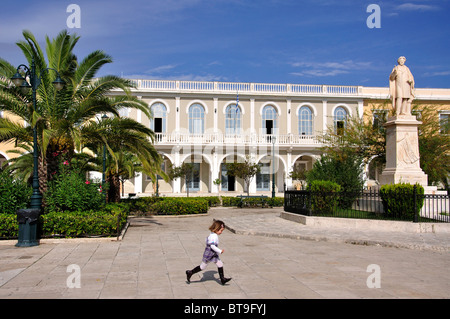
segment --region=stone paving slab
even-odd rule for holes
[[[387,247],[418,249],[425,249],[441,251],[450,251],[450,233],[416,233],[392,231],[387,231],[347,228],[335,228],[316,226],[308,226],[280,218],[281,209],[276,209],[270,214],[247,214],[243,216],[228,217],[223,219],[228,229],[234,233],[246,235],[254,235],[318,241],[325,241],[363,245],[377,245]]]
[[[433,299],[450,298],[450,274],[447,270],[450,263],[450,254],[444,249],[424,249],[421,243],[417,249],[405,248],[400,245],[357,245],[346,243],[343,234],[328,232],[324,239],[314,237],[304,226],[277,217],[280,211],[268,209],[260,210],[217,209],[204,216],[181,218],[160,217],[130,218],[130,225],[122,240],[73,240],[46,242],[34,247],[15,247],[13,242],[0,244],[0,299],[7,299],[81,299],[198,299],[253,300],[262,299],[325,299],[336,298],[361,299],[365,298],[376,299],[416,298]],[[193,275],[190,285],[186,281],[185,270],[200,264],[209,227],[214,219],[223,219],[233,231],[225,231],[220,237],[220,247],[226,249],[221,258],[224,263],[225,275],[234,278],[224,286],[219,283],[216,265],[210,264],[203,272]],[[371,275],[376,275],[369,269],[375,264],[380,268],[377,274],[380,287],[369,288]],[[75,272],[67,270],[74,265],[79,268],[79,288],[73,276]],[[270,225],[270,232],[262,225]],[[410,239],[403,237],[405,244]],[[293,236],[305,236],[298,239]]]

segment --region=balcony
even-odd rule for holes
[[[338,96],[360,96],[362,92],[362,86],[346,86],[324,85],[294,84],[258,83],[221,82],[199,81],[154,80],[140,79],[132,80],[136,86],[136,90],[143,91],[160,92],[207,93],[224,94],[228,93],[237,94],[255,94],[262,95],[266,94],[285,95],[299,95]]]
[[[281,135],[253,134],[230,134],[214,133],[194,134],[174,132],[175,133],[155,133],[155,145],[181,145],[185,144],[196,145],[205,145],[209,144],[216,145],[240,145],[247,146],[272,145],[274,142],[276,146],[299,146],[303,145],[319,147],[321,146],[318,136],[312,135],[285,134]]]

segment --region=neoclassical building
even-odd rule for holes
[[[130,117],[151,128],[156,134],[155,147],[164,158],[163,169],[167,169],[170,165],[179,166],[184,162],[193,163],[194,169],[188,185],[182,177],[168,183],[159,179],[158,186],[160,194],[184,194],[189,186],[189,192],[199,195],[216,194],[240,194],[246,191],[243,180],[228,175],[224,163],[243,160],[249,157],[253,162],[261,164],[261,172],[252,181],[249,189],[251,194],[270,194],[272,190],[272,176],[275,175],[275,191],[280,194],[285,186],[295,186],[288,174],[295,168],[310,170],[316,158],[321,157],[319,136],[329,128],[339,131],[345,126],[348,117],[369,114],[369,120],[375,124],[386,109],[385,105],[389,100],[389,87],[338,86],[293,84],[210,82],[160,80],[134,80],[136,84],[133,94],[148,104],[154,116],[150,119],[136,109],[124,110],[121,115]],[[441,121],[448,121],[450,113],[450,89],[416,89],[415,104],[432,105]],[[145,174],[141,174],[125,183],[125,193],[148,195],[154,194],[156,188]],[[7,152],[13,145],[0,143],[0,165],[13,155]],[[367,184],[375,182],[380,171],[367,165],[366,170]],[[222,180],[219,186],[213,182],[218,179]],[[110,94],[122,94],[119,90]]]
[[[316,158],[321,157],[319,135],[329,128],[339,130],[345,127],[347,116],[362,116],[368,109],[375,122],[380,111],[377,106],[385,104],[389,97],[389,89],[372,87],[287,84],[211,82],[155,80],[135,80],[137,88],[132,93],[149,104],[154,117],[150,119],[137,110],[130,110],[124,114],[150,127],[156,134],[155,146],[164,159],[163,169],[170,165],[179,166],[184,162],[194,163],[194,170],[188,184],[181,178],[168,183],[159,179],[158,186],[160,194],[177,194],[186,192],[186,188],[199,195],[210,194],[243,193],[245,186],[243,180],[228,175],[224,163],[249,159],[261,165],[261,171],[252,181],[249,187],[250,193],[269,194],[272,189],[273,173],[275,177],[275,192],[282,192],[284,187],[294,185],[288,175],[294,167],[310,170]],[[416,89],[416,103],[435,105],[441,117],[448,120],[450,112],[450,89]],[[147,176],[141,174],[125,183],[125,192],[151,194],[155,192],[155,186]],[[220,186],[213,182],[217,179],[221,180]],[[365,167],[368,175],[369,167]]]

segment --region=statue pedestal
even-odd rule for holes
[[[384,125],[386,128],[386,166],[380,177],[380,181],[381,185],[399,183],[408,183],[413,184],[418,183],[426,188],[428,183],[427,176],[420,168],[420,160],[418,140],[418,126],[422,123],[417,121],[415,116],[400,115],[389,119]]]

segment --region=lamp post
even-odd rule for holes
[[[274,152],[275,146],[276,138],[273,134],[272,136],[272,198],[275,198],[275,150]]]
[[[18,66],[15,74],[11,79],[16,86],[21,88],[24,93],[28,92],[31,87],[32,93],[33,111],[36,112],[36,95],[37,89],[40,84],[43,71],[53,70],[57,73],[57,77],[52,83],[58,92],[64,87],[65,83],[61,78],[59,73],[57,70],[50,68],[42,69],[39,77],[36,73],[36,69],[34,57],[32,59],[31,69],[23,64]],[[42,195],[39,190],[38,163],[37,131],[36,123],[33,128],[33,175],[32,184],[33,192],[31,197],[30,208],[33,209],[41,209],[42,203]],[[26,72],[24,78],[19,72],[20,68],[23,68]],[[28,75],[30,79],[30,84],[25,80]]]
[[[107,202],[107,198],[106,193],[104,187],[104,186],[106,182],[106,175],[105,177],[106,171],[106,143],[104,143],[103,148],[103,159],[102,178],[102,192],[105,192],[104,194],[105,198],[105,203]],[[102,121],[108,120],[106,119],[110,118],[105,114],[101,117]]]
[[[39,244],[37,240],[37,224],[42,206],[42,195],[39,189],[38,162],[38,150],[37,127],[36,122],[33,127],[33,170],[32,187],[33,191],[31,196],[29,209],[22,209],[18,210],[17,215],[19,224],[18,239],[17,247],[26,247],[35,246]],[[41,82],[41,78],[44,71],[47,72],[51,70],[55,71],[57,75],[56,79],[52,83],[57,91],[61,90],[64,87],[65,83],[61,78],[59,72],[52,68],[48,68],[41,70],[39,77],[36,73],[36,67],[34,57],[32,57],[31,69],[27,66],[22,64],[17,67],[16,72],[11,79],[15,86],[20,87],[24,94],[28,93],[29,89],[32,89],[32,94],[33,112],[36,112],[37,108],[37,102],[36,97],[37,89]],[[21,68],[25,71],[25,78],[19,72]],[[28,75],[30,83],[28,83],[26,79]],[[30,118],[33,118],[33,114]]]

